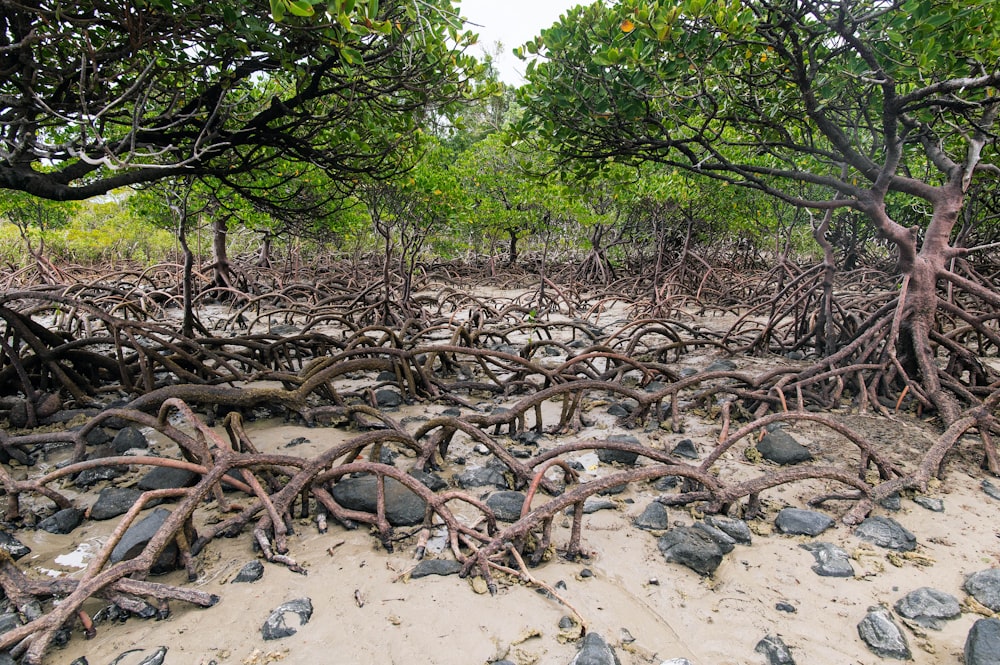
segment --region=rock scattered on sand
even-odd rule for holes
[[[407,473],[434,492],[444,489],[448,486],[446,481],[436,474],[413,468]]]
[[[457,475],[456,480],[459,486],[464,489],[479,487],[492,486],[501,489],[509,489],[508,481],[503,472],[505,467],[501,467],[495,464],[487,464],[486,466],[470,468]]]
[[[433,575],[444,576],[454,575],[459,573],[463,567],[461,563],[455,560],[449,559],[424,559],[410,572],[410,579],[417,579]]]
[[[259,561],[254,560],[246,563],[232,580],[231,583],[250,583],[255,582],[261,579],[264,573],[264,565]]]
[[[688,459],[698,459],[699,455],[697,450],[692,440],[688,438],[683,439],[672,449],[671,454]]]
[[[751,544],[752,540],[752,534],[748,524],[743,520],[739,519],[715,515],[704,518],[706,523],[722,531],[741,544]]]
[[[983,479],[981,486],[984,492],[990,497],[994,499],[1000,500],[1000,489],[988,479]]]
[[[586,634],[581,641],[580,649],[569,665],[620,665],[620,662],[615,652],[599,634],[591,632]]]
[[[149,515],[130,526],[112,551],[110,558],[111,564],[137,557],[171,514],[168,510],[159,507]],[[173,569],[175,565],[178,551],[175,543],[170,543],[164,550],[157,561],[151,569],[152,574],[161,574]]]
[[[670,475],[661,477],[652,482],[652,487],[657,491],[663,492],[671,490],[679,486],[683,480],[682,477],[674,475]]]
[[[762,457],[767,460],[780,465],[790,465],[810,461],[813,457],[809,449],[796,441],[790,434],[779,429],[767,433],[756,446]]]
[[[198,483],[199,475],[193,471],[163,466],[157,466],[150,470],[146,475],[142,477],[136,485],[138,489],[143,490],[176,489],[190,487]]]
[[[902,506],[900,492],[895,492],[879,500],[879,505],[887,510],[894,512],[900,511]]]
[[[860,538],[881,547],[898,551],[913,551],[916,547],[916,539],[914,535],[892,518],[882,516],[868,517],[855,529],[854,534]]]
[[[384,487],[386,518],[392,526],[412,526],[422,522],[425,514],[425,502],[410,489],[395,479],[386,477]],[[336,502],[347,509],[373,513],[377,512],[377,479],[373,476],[367,476],[342,478],[333,487],[331,492]]]
[[[775,635],[769,635],[759,641],[755,647],[755,652],[764,654],[768,661],[769,665],[795,665],[795,662],[788,648],[780,637]]]
[[[617,463],[628,466],[634,465],[638,458],[638,453],[627,451],[611,449],[597,449],[597,455],[600,461],[607,464],[613,463]],[[617,434],[607,437],[606,441],[610,442],[637,445],[641,445],[640,441],[633,435]]]
[[[853,577],[855,572],[850,561],[850,557],[846,551],[831,543],[817,542],[815,543],[805,543],[798,545],[813,554],[816,564],[812,566],[812,570],[821,576],[830,577]]]
[[[723,531],[712,526],[702,521],[697,521],[692,526],[706,534],[714,542],[718,545],[723,554],[727,554],[733,550],[737,541]]]
[[[148,449],[148,441],[145,435],[137,428],[133,426],[127,426],[117,432],[112,441],[111,446],[117,454],[122,454],[132,449]]]
[[[940,630],[943,625],[942,620],[954,619],[960,615],[961,610],[958,600],[953,596],[944,592],[928,587],[921,587],[911,592],[896,602],[894,609],[901,616],[914,621],[923,627]]]
[[[617,510],[618,506],[614,501],[593,496],[585,498],[583,509],[583,514],[592,514],[604,510]],[[574,506],[568,506],[565,512],[566,515],[572,515],[575,509]]]
[[[994,612],[1000,612],[1000,569],[992,568],[974,573],[967,578],[964,584],[965,591],[971,595],[980,603]]]
[[[84,515],[84,511],[72,507],[64,509],[58,511],[52,515],[38,522],[37,528],[53,534],[67,534],[71,532],[82,523]]]
[[[636,527],[647,530],[665,530],[669,528],[669,515],[666,507],[661,503],[653,501],[646,507],[640,515],[636,517],[633,523]]]
[[[31,549],[19,541],[17,538],[3,530],[0,530],[0,548],[8,554],[16,561],[30,553]]]
[[[720,359],[709,364],[703,371],[707,373],[714,372],[731,371],[735,371],[737,367],[736,363],[727,359]]]
[[[801,535],[816,536],[834,525],[834,520],[824,513],[808,510],[792,508],[784,508],[778,514],[775,521],[775,525],[780,532],[790,535]]]
[[[912,655],[905,636],[892,619],[888,610],[882,607],[873,607],[858,625],[858,634],[872,652],[881,657],[902,660],[909,660]]]
[[[917,504],[926,509],[933,512],[944,512],[945,509],[943,500],[938,498],[934,498],[920,495],[913,498],[913,501]]]
[[[704,531],[691,527],[677,527],[669,531],[658,540],[658,548],[668,562],[674,562],[686,566],[703,575],[709,575],[715,571],[722,562],[723,552],[719,545]]]
[[[510,522],[514,522],[520,519],[521,513],[526,497],[524,493],[510,490],[495,492],[488,497],[485,504],[492,509],[497,519],[501,521]]]
[[[295,634],[298,630],[286,624],[285,619],[286,614],[292,613],[299,617],[299,627],[305,626],[310,621],[313,611],[313,606],[309,597],[289,601],[279,606],[272,611],[261,628],[262,635],[264,640],[273,640],[285,638]]]
[[[966,640],[964,648],[964,665],[1000,665],[1000,619],[995,618],[979,619],[971,628]]]
[[[128,488],[108,487],[101,490],[97,500],[90,510],[90,518],[96,520],[107,520],[124,514],[136,503],[143,492],[136,488]],[[155,503],[151,502],[146,505],[151,508]]]
[[[375,397],[377,405],[381,407],[391,408],[400,406],[403,402],[403,398],[397,391],[387,388],[383,388],[375,392]]]

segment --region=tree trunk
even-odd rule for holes
[[[516,265],[518,257],[517,239],[518,241],[517,230],[508,230],[509,236],[509,258],[508,265],[512,267]]]
[[[194,338],[193,288],[193,275],[194,255],[186,241],[186,218],[182,217],[179,222],[177,236],[183,252],[182,295],[183,314],[182,319],[182,335],[188,338]]]
[[[213,237],[212,241],[213,253],[213,279],[212,286],[218,288],[230,288],[232,284],[231,266],[228,257],[227,245],[228,221],[224,216],[213,218],[212,225]]]
[[[270,268],[272,265],[271,257],[272,249],[272,236],[270,233],[266,233],[263,238],[262,243],[256,264],[260,268]]]

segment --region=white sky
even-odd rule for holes
[[[467,27],[479,34],[479,44],[474,48],[486,48],[492,50],[495,42],[499,40],[503,45],[503,52],[497,63],[501,80],[509,84],[517,86],[523,83],[523,73],[526,63],[513,56],[511,51],[537,35],[542,29],[550,27],[568,8],[581,4],[590,4],[592,0],[457,0],[455,4],[460,4],[460,14],[472,24]]]

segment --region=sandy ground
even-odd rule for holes
[[[901,511],[891,514],[919,538],[918,557],[891,562],[888,552],[863,543],[842,523],[816,539],[768,533],[776,511],[785,506],[800,507],[822,487],[807,483],[775,489],[764,495],[768,516],[754,523],[754,544],[735,548],[711,579],[664,560],[656,548],[656,535],[633,527],[630,521],[658,494],[645,484],[615,497],[619,509],[597,512],[585,518],[584,545],[593,555],[585,562],[551,561],[531,571],[548,584],[565,583],[559,594],[581,614],[588,630],[598,632],[614,645],[624,665],[636,665],[683,657],[698,665],[731,665],[767,662],[753,647],[767,634],[780,635],[798,662],[816,665],[872,664],[882,662],[858,638],[856,626],[871,605],[890,605],[911,590],[928,585],[962,598],[965,575],[1000,564],[1000,503],[984,495],[979,479],[963,472],[976,457],[971,443],[954,458],[944,483],[930,493],[945,500],[945,513],[933,513],[904,498]],[[201,574],[194,587],[222,596],[220,604],[207,610],[174,603],[172,616],[162,622],[132,618],[123,624],[101,624],[97,639],[86,642],[78,629],[68,647],[51,652],[48,662],[67,665],[83,655],[91,665],[133,665],[152,651],[136,652],[116,661],[123,651],[168,646],[167,664],[351,663],[469,665],[507,658],[520,665],[569,663],[577,649],[557,625],[571,611],[528,585],[503,579],[498,595],[478,594],[469,581],[453,576],[408,580],[406,574],[414,565],[412,538],[387,555],[367,530],[347,531],[334,524],[323,536],[305,519],[290,542],[290,554],[308,570],[307,576],[267,563],[263,580],[250,584],[228,583],[243,564],[255,558],[249,536],[213,541],[199,557]],[[72,574],[113,525],[89,521],[68,536],[22,531],[18,536],[35,551],[19,563],[35,574]],[[966,634],[978,615],[969,611],[939,631],[907,629],[915,664],[960,663]],[[252,436],[261,449],[280,449],[298,435],[311,439],[296,450],[310,456],[344,432],[267,421],[253,425]],[[284,640],[264,642],[259,628],[271,610],[284,601],[309,596],[315,609],[311,622]],[[855,579],[823,578],[812,572],[813,557],[798,545],[808,540],[832,541],[854,555]],[[875,436],[894,437],[901,455],[923,446],[922,427],[853,415],[851,423]],[[844,442],[813,428],[791,429],[821,459],[838,455]],[[711,445],[714,423],[691,423],[687,432],[703,452]],[[751,464],[733,453],[720,466],[735,474],[753,472]],[[657,431],[654,445],[672,446],[682,436]],[[674,524],[691,524],[690,510],[670,509]],[[569,519],[558,527],[555,540],[560,547],[567,542]],[[184,585],[179,571],[156,580]],[[56,556],[83,552],[78,565]],[[794,614],[777,610],[779,601],[796,607]],[[848,506],[833,504],[826,508],[834,517]]]

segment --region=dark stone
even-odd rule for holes
[[[385,478],[385,508],[387,521],[394,526],[409,526],[422,523],[425,513],[425,501],[404,485],[392,478]],[[332,487],[332,496],[342,506],[349,509],[372,513],[377,512],[377,482],[375,476],[367,475],[354,478],[343,478]]]
[[[421,561],[410,573],[410,579],[416,579],[432,575],[447,576],[458,574],[461,570],[463,566],[460,562],[450,559],[427,559]]]
[[[780,429],[766,433],[756,447],[761,454],[763,458],[780,465],[790,465],[812,460],[813,456],[807,448],[796,441],[790,434]]]
[[[444,409],[441,413],[442,416],[453,417],[457,417],[461,416],[461,410],[456,407],[451,407]]]
[[[628,486],[626,482],[621,484],[615,485],[598,491],[598,495],[603,496],[615,495],[623,493],[627,490]]]
[[[708,575],[715,571],[722,562],[723,553],[718,544],[704,531],[691,527],[679,527],[669,531],[658,540],[658,547],[668,562],[675,562],[686,566],[703,575]]]
[[[944,512],[945,508],[942,500],[938,498],[934,498],[923,496],[914,496],[913,501],[922,507],[933,512]]]
[[[165,645],[157,648],[154,652],[142,658],[136,665],[163,665],[168,648]]]
[[[521,512],[526,496],[522,492],[506,490],[492,493],[486,500],[486,505],[492,509],[497,519],[506,522],[514,522],[521,518]]]
[[[613,403],[608,406],[607,411],[608,414],[613,416],[620,417],[625,417],[629,415],[630,411],[625,408],[622,404],[618,403]]]
[[[594,574],[592,570],[588,568],[583,568],[580,573],[580,577],[583,578],[589,578],[594,577]]]
[[[96,520],[107,520],[121,515],[128,511],[137,501],[143,492],[135,488],[127,488],[107,487],[102,490],[90,511],[90,518]]]
[[[111,444],[111,446],[117,454],[122,454],[131,449],[147,449],[149,444],[145,435],[137,428],[133,426],[127,426],[117,432]]]
[[[812,570],[821,576],[832,577],[853,577],[855,573],[851,563],[848,553],[834,544],[822,542],[800,544],[800,547],[810,552],[814,557],[816,564],[812,566]]]
[[[769,665],[796,665],[788,648],[779,636],[773,635],[769,635],[759,641],[755,647],[755,652],[764,654],[768,661]]]
[[[129,527],[111,553],[110,560],[111,564],[132,559],[139,555],[148,543],[152,539],[171,513],[166,509],[158,508],[149,515]],[[170,543],[164,550],[150,571],[154,574],[161,574],[175,568],[178,550],[175,543]]]
[[[1000,500],[1000,489],[995,485],[988,479],[984,479],[981,484],[983,491],[990,497],[994,499]]]
[[[720,372],[735,371],[737,367],[736,363],[727,359],[721,359],[713,362],[707,366],[703,371],[707,373],[712,372]]]
[[[28,421],[28,405],[26,399],[16,399],[11,405],[8,415],[8,423],[12,429],[23,429],[27,427]]]
[[[775,604],[775,609],[782,612],[789,613],[796,613],[798,609],[789,603],[783,601],[779,601],[779,602]]]
[[[189,470],[162,466],[157,466],[152,469],[137,482],[137,488],[146,491],[151,490],[184,488],[196,485],[200,478],[199,474]]]
[[[381,407],[391,408],[400,406],[403,402],[402,396],[395,390],[384,388],[375,392],[376,403]]]
[[[300,436],[292,439],[284,446],[287,447],[293,447],[312,442],[306,437]]]
[[[502,470],[495,465],[489,465],[482,467],[476,467],[468,469],[456,476],[456,480],[459,486],[465,489],[476,487],[492,486],[501,489],[509,489],[508,482]]]
[[[909,660],[912,655],[905,636],[892,619],[888,611],[881,607],[873,607],[857,626],[859,635],[873,653],[881,657],[902,660]]]
[[[308,624],[314,610],[310,598],[302,598],[286,602],[274,609],[270,614],[261,629],[264,640],[269,641],[289,637],[297,632],[295,628],[286,625],[284,616],[288,613],[296,614],[299,618],[299,627]]]
[[[101,446],[113,441],[112,437],[108,433],[103,427],[96,427],[87,432],[85,439],[87,445],[94,446]]]
[[[615,502],[604,499],[599,499],[595,497],[589,497],[584,501],[583,514],[592,514],[604,510],[616,510],[618,506]],[[567,514],[572,514],[573,508],[574,507],[570,506]]]
[[[514,437],[515,440],[529,446],[537,446],[542,437],[542,436],[539,432],[532,430],[527,430],[517,433]]]
[[[58,511],[52,515],[42,520],[37,524],[37,528],[53,534],[67,534],[71,532],[82,523],[84,515],[84,511],[73,508],[67,508]]]
[[[598,633],[590,632],[585,635],[581,642],[580,649],[569,665],[620,665],[620,662],[615,652]]]
[[[376,378],[376,382],[395,382],[398,377],[394,371],[387,370],[383,370],[377,374]]]
[[[705,522],[709,525],[718,529],[730,536],[736,542],[742,544],[751,544],[752,540],[752,535],[749,526],[744,520],[715,515],[706,517]]]
[[[30,553],[31,549],[22,543],[12,535],[0,529],[0,549],[4,550],[10,557],[16,561]]]
[[[927,587],[921,587],[911,592],[896,602],[894,609],[901,616],[913,620],[921,626],[936,630],[940,630],[943,624],[941,620],[953,619],[960,615],[961,610],[958,600],[953,596],[944,592]]]
[[[73,484],[81,488],[87,488],[99,482],[112,480],[126,473],[126,468],[119,466],[103,466],[83,470],[73,478]]]
[[[815,511],[792,508],[784,508],[778,514],[775,521],[776,528],[783,533],[791,535],[800,535],[817,536],[834,525],[834,520],[825,514]]]
[[[1000,619],[994,618],[978,619],[968,634],[964,648],[964,665],[1000,665]]]
[[[964,584],[964,590],[971,595],[980,603],[994,612],[1000,612],[1000,569],[992,568],[974,573],[967,578]]]
[[[860,538],[883,548],[901,551],[913,551],[916,547],[916,539],[913,534],[903,527],[894,519],[882,516],[868,517],[854,530],[854,534]]]
[[[448,486],[446,481],[436,474],[428,472],[416,468],[409,470],[408,474],[417,480],[432,491],[436,492],[446,488]]]
[[[254,560],[246,563],[232,580],[231,583],[250,583],[255,582],[261,579],[264,573],[264,565],[259,561]]]
[[[699,454],[692,440],[687,437],[679,442],[671,451],[673,455],[689,459],[697,459]]]
[[[0,615],[0,635],[1,635],[23,625],[19,613],[15,612],[8,612]]]
[[[669,476],[664,476],[653,481],[652,486],[654,490],[663,492],[671,490],[677,487],[681,484],[682,480],[681,476],[671,475]]]
[[[597,455],[600,461],[607,464],[616,463],[631,466],[635,464],[638,458],[638,453],[634,452],[611,449],[597,449]],[[641,445],[640,441],[634,436],[622,434],[608,436],[606,441],[611,442],[635,445]]]
[[[736,541],[723,531],[701,521],[693,523],[693,528],[700,530],[711,538],[719,547],[723,554],[729,554],[734,548]]]
[[[897,492],[895,492],[879,501],[879,505],[887,510],[894,512],[901,510],[901,495]]]
[[[669,518],[667,508],[661,503],[654,501],[649,504],[645,509],[633,522],[636,527],[648,530],[665,530],[669,528]]]

